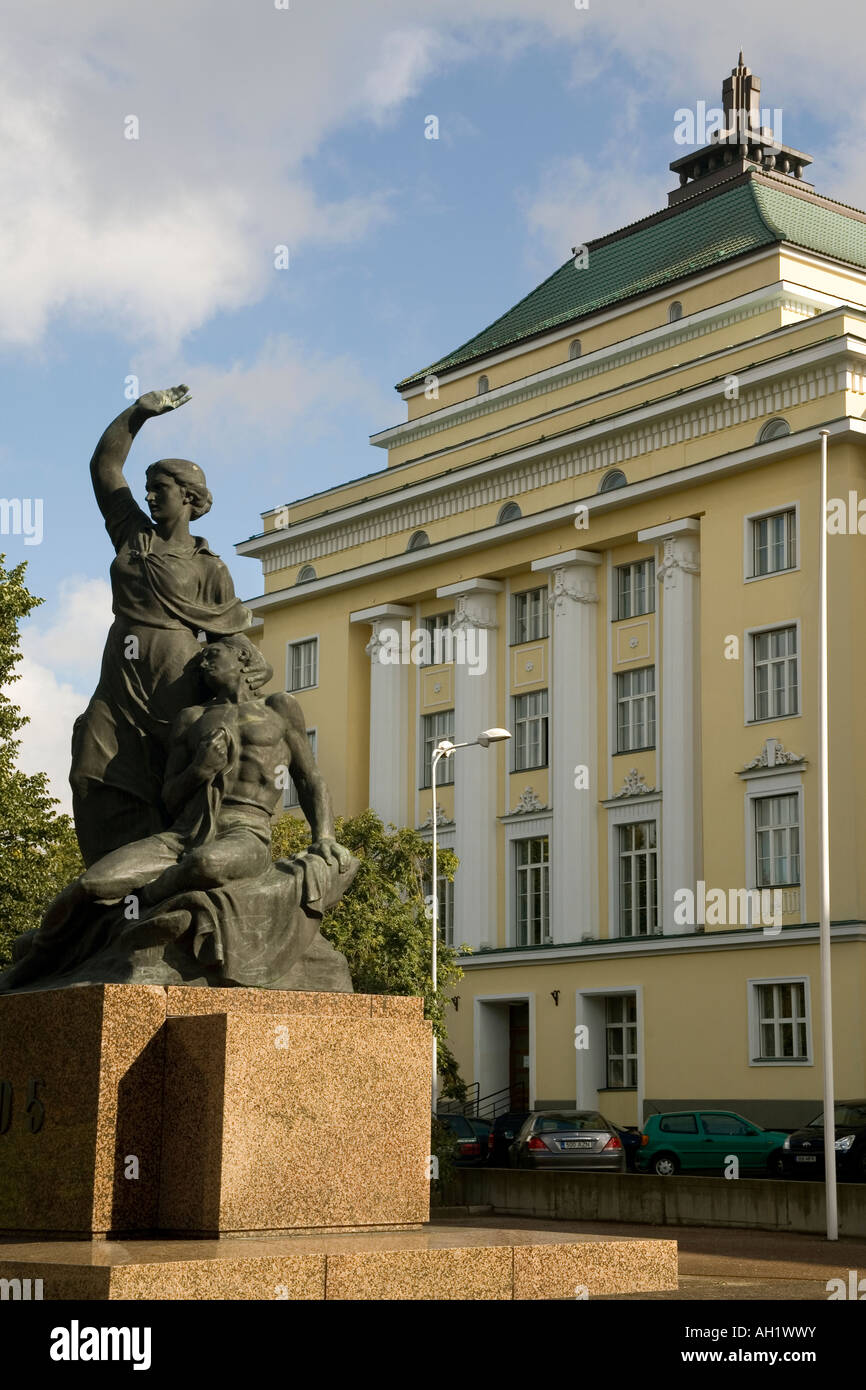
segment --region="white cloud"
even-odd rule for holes
[[[35,612],[22,627],[20,678],[9,690],[10,697],[31,720],[19,733],[21,746],[18,764],[26,773],[47,772],[52,794],[60,800],[63,810],[71,810],[71,797],[68,782],[71,732],[74,719],[85,709],[97,680],[105,637],[112,620],[110,590],[107,581],[72,577],[62,582],[55,601]]]

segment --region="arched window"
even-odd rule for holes
[[[683,307],[681,301],[675,301],[669,306],[668,315],[668,322],[674,322],[680,320],[683,315]]]
[[[500,510],[497,517],[497,524],[500,525],[520,519],[522,515],[521,507],[513,501],[508,501]]]
[[[301,567],[298,573],[296,581],[297,584],[305,583],[316,579],[316,571],[312,565],[307,564]]]
[[[422,530],[418,530],[413,533],[409,540],[407,547],[407,551],[414,551],[430,545],[429,538],[426,532]]]
[[[614,469],[606,473],[600,484],[599,493],[604,493],[617,488],[627,485],[627,479],[625,473],[618,469]]]
[[[489,392],[489,381],[487,375],[482,375],[478,377],[477,390],[477,394],[483,394]]]
[[[756,442],[762,443],[784,437],[790,434],[790,426],[786,420],[780,417],[776,417],[766,422],[761,428],[758,434]]]
[[[569,360],[575,360],[581,356],[582,348],[580,339],[575,339],[570,343],[569,350]]]

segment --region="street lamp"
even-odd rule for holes
[[[454,743],[447,739],[441,740],[434,749],[431,758],[432,822],[432,984],[434,996],[437,988],[437,964],[439,913],[438,904],[438,849],[437,840],[438,826],[437,789],[436,774],[438,765],[442,758],[451,758],[457,749],[477,745],[486,749],[491,744],[512,738],[510,731],[502,728],[492,728],[482,732],[475,740]],[[437,1042],[434,1030],[433,1041],[431,1092],[433,1114],[436,1114],[438,1099]]]

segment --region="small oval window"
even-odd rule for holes
[[[418,530],[411,536],[407,546],[407,551],[413,551],[430,545],[429,538],[426,532],[422,530]]]
[[[316,579],[316,571],[312,565],[303,565],[299,571],[295,582],[299,584],[308,582]]]
[[[682,318],[683,314],[683,308],[682,303],[678,301],[675,301],[669,306],[668,317],[669,322],[674,322]]]
[[[503,505],[499,512],[497,519],[497,524],[499,525],[514,521],[522,517],[522,511],[518,504],[512,501]]]
[[[608,472],[602,480],[599,489],[599,493],[604,493],[626,485],[627,481],[626,475],[620,469],[613,469]]]
[[[767,422],[760,428],[756,443],[762,443],[784,437],[790,434],[790,426],[786,420],[780,417],[777,417]]]
[[[477,394],[483,394],[489,392],[489,381],[487,375],[482,375],[478,378],[477,389]]]
[[[575,360],[581,356],[582,348],[580,339],[576,339],[571,342],[569,349],[569,360]]]

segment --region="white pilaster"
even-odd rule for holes
[[[598,600],[597,572],[603,557],[592,552],[573,550],[532,562],[532,569],[550,574],[551,644],[552,684],[549,697],[551,728],[549,778],[553,820],[550,850],[551,866],[551,923],[554,942],[579,940],[583,935],[599,936],[597,818],[600,795],[597,767],[597,622]]]
[[[498,760],[503,755],[496,744],[487,749],[469,748],[455,753],[454,799],[456,830],[456,850],[460,863],[455,880],[455,943],[465,942],[476,949],[485,944],[496,946],[497,900],[496,849]],[[470,740],[497,723],[496,678],[497,646],[496,596],[504,586],[496,580],[472,579],[437,589],[437,597],[455,600],[454,632],[459,636],[455,658],[455,742]]]
[[[408,783],[409,733],[409,646],[406,636],[413,610],[406,606],[387,604],[351,613],[351,622],[369,623],[373,631],[365,649],[370,659],[369,805],[387,825],[391,823],[401,828],[409,823]]]
[[[700,522],[688,517],[638,532],[639,541],[660,543],[663,553],[656,572],[662,595],[661,618],[662,623],[659,739],[661,746],[662,819],[661,832],[661,920],[665,934],[692,930],[673,921],[675,890],[687,888],[694,894],[701,871],[702,849],[700,759],[699,630],[700,602]]]

